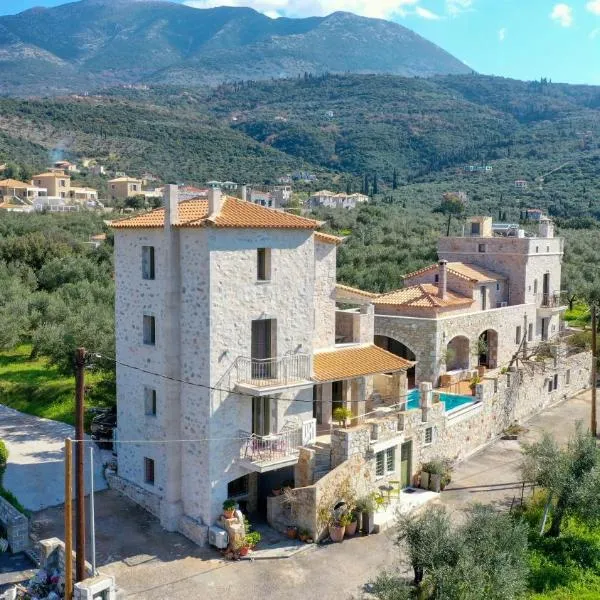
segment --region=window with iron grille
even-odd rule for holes
[[[146,457],[144,459],[144,480],[146,484],[150,485],[154,485],[155,479],[155,464],[154,460]]]
[[[433,440],[433,427],[429,427],[425,429],[424,443],[427,444],[431,444]]]
[[[383,477],[385,474],[385,458],[384,454],[386,454],[382,451],[377,453],[376,454],[376,476],[379,477]]]
[[[395,449],[396,448],[392,447],[386,450],[386,469],[387,473],[395,471]]]

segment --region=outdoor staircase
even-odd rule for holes
[[[315,451],[315,467],[313,473],[313,484],[315,483],[331,470],[331,446],[329,443],[317,440],[314,443],[307,446],[310,449]]]

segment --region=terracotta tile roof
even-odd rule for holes
[[[51,177],[70,178],[70,175],[66,174],[62,172],[46,172],[40,174],[34,175],[32,179],[43,177]]]
[[[341,292],[342,297],[346,293],[349,295],[356,295],[361,297],[374,299],[380,296],[380,294],[370,292],[362,290],[349,286],[337,283],[336,286],[336,291]]]
[[[389,352],[372,344],[365,344],[315,352],[313,360],[313,368],[314,372],[313,379],[320,382],[347,379],[362,376],[406,370],[411,367],[414,363]]]
[[[458,277],[474,282],[488,282],[505,279],[505,276],[480,267],[478,265],[459,262],[447,262],[447,268],[448,272]],[[433,270],[437,271],[439,267],[437,263],[423,268],[403,276],[403,279],[408,279],[413,277]]]
[[[317,231],[314,235],[317,240],[325,243],[336,244],[336,245],[340,244],[344,241],[343,237],[336,236]]]
[[[434,307],[469,306],[475,301],[470,298],[448,291],[446,300],[438,297],[438,286],[431,284],[421,284],[404,288],[381,295],[372,302],[376,305],[407,306],[411,307],[430,308]]]
[[[0,180],[0,187],[5,187],[21,189],[26,189],[31,186],[21,181],[20,181],[13,179],[3,179],[5,180]]]
[[[310,219],[279,211],[227,196],[224,200],[220,213],[212,219],[208,219],[208,201],[201,199],[193,199],[179,203],[179,227],[201,227],[206,226],[240,228],[308,229],[316,229],[321,226],[320,222]],[[111,223],[113,228],[160,228],[164,226],[164,208],[159,208],[155,210]]]

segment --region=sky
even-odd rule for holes
[[[552,0],[174,0],[198,8],[204,8],[223,5],[252,7],[274,18],[278,16],[301,17],[328,14],[337,10],[345,10],[366,16],[393,20],[409,28],[442,47],[478,72],[527,80],[547,77],[556,82],[583,83],[600,85],[600,0],[567,0],[563,2]],[[63,4],[65,0],[0,0],[0,14],[13,14],[34,6],[54,6]]]

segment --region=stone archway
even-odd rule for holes
[[[396,355],[411,361],[416,361],[416,356],[412,350],[409,347],[395,339],[384,335],[374,335],[374,344]],[[415,367],[414,365],[409,369],[407,371],[407,379],[408,387],[413,388],[416,384]]]
[[[484,366],[489,369],[493,369],[497,367],[498,345],[498,333],[492,329],[487,329],[478,336],[476,353],[478,357],[478,366]]]
[[[456,336],[448,342],[447,346],[445,359],[446,367],[446,371],[465,370],[470,368],[470,344],[469,339],[465,336]]]

